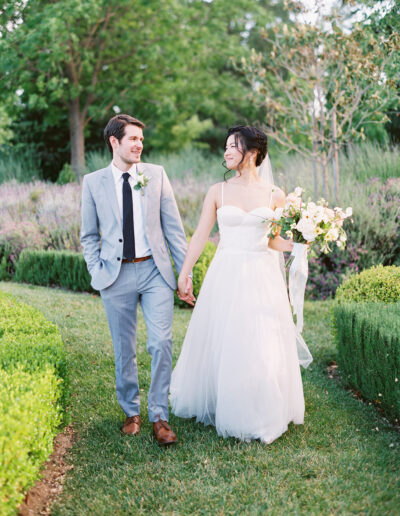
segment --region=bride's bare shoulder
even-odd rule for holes
[[[217,203],[217,201],[221,196],[222,186],[223,182],[219,182],[210,186],[208,190],[205,198],[207,201],[211,201],[211,200]]]
[[[277,205],[283,205],[285,204],[286,196],[282,189],[275,185],[273,185],[272,190],[272,195],[276,206]]]
[[[287,198],[283,190],[277,186],[275,185],[273,185],[272,188],[272,194],[277,197]]]

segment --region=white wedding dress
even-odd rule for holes
[[[220,243],[206,275],[193,312],[179,359],[172,374],[170,399],[173,413],[177,416],[185,418],[196,417],[197,421],[215,426],[219,435],[236,437],[242,440],[258,439],[266,443],[271,443],[286,431],[290,422],[302,425],[304,418],[304,398],[296,342],[296,330],[294,325],[285,282],[279,263],[279,253],[268,248],[269,223],[264,221],[273,213],[269,207],[261,207],[248,212],[234,205],[223,205],[216,211],[220,232]]]

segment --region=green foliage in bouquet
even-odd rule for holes
[[[336,299],[340,302],[369,302],[367,301],[390,303],[400,301],[400,267],[394,266],[386,266],[379,265],[363,271],[359,274],[353,275],[338,288],[336,292]]]
[[[37,478],[42,465],[52,450],[54,437],[65,413],[68,394],[68,376],[65,350],[57,326],[46,320],[42,314],[33,308],[18,302],[10,296],[0,292],[0,477],[0,514],[8,515],[15,514],[17,506],[22,502],[24,494]]]
[[[87,270],[86,264],[82,254],[68,251],[48,251],[24,250],[21,254],[17,263],[15,275],[15,281],[22,282],[45,286],[59,286],[76,291],[80,291],[93,292],[90,282],[90,276]]]
[[[197,297],[201,287],[203,281],[209,266],[213,258],[216,251],[216,247],[213,243],[208,241],[205,246],[201,255],[198,260],[193,269],[193,292],[196,298]],[[175,305],[182,307],[188,307],[189,305],[183,301],[179,299],[175,292]]]
[[[386,413],[390,417],[395,420],[400,418],[400,303],[387,304],[379,303],[345,303],[337,304],[334,308],[334,319],[336,339],[338,348],[338,364],[345,383],[359,391],[365,398],[378,404]]]

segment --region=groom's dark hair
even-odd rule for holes
[[[145,124],[139,120],[130,116],[126,114],[118,114],[110,119],[107,125],[104,130],[104,137],[107,147],[112,155],[113,150],[109,140],[111,136],[115,136],[120,142],[125,133],[125,127],[128,125],[134,125],[141,128],[145,128]]]

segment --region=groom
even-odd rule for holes
[[[121,114],[111,118],[104,131],[105,142],[112,155],[112,162],[108,167],[86,175],[83,180],[81,241],[83,252],[92,281],[91,285],[100,292],[107,316],[115,353],[116,388],[118,402],[127,416],[122,428],[123,434],[138,435],[141,427],[140,406],[136,351],[137,306],[140,301],[148,333],[147,348],[151,356],[151,383],[148,396],[149,419],[153,424],[153,432],[160,446],[177,443],[177,437],[168,424],[168,399],[172,362],[172,347],[171,332],[174,298],[175,276],[169,255],[170,251],[178,273],[183,263],[187,242],[170,182],[162,166],[141,163],[140,159],[143,148],[143,130],[145,126],[142,122],[128,115]],[[191,304],[193,299],[191,280],[189,278],[185,300]]]

